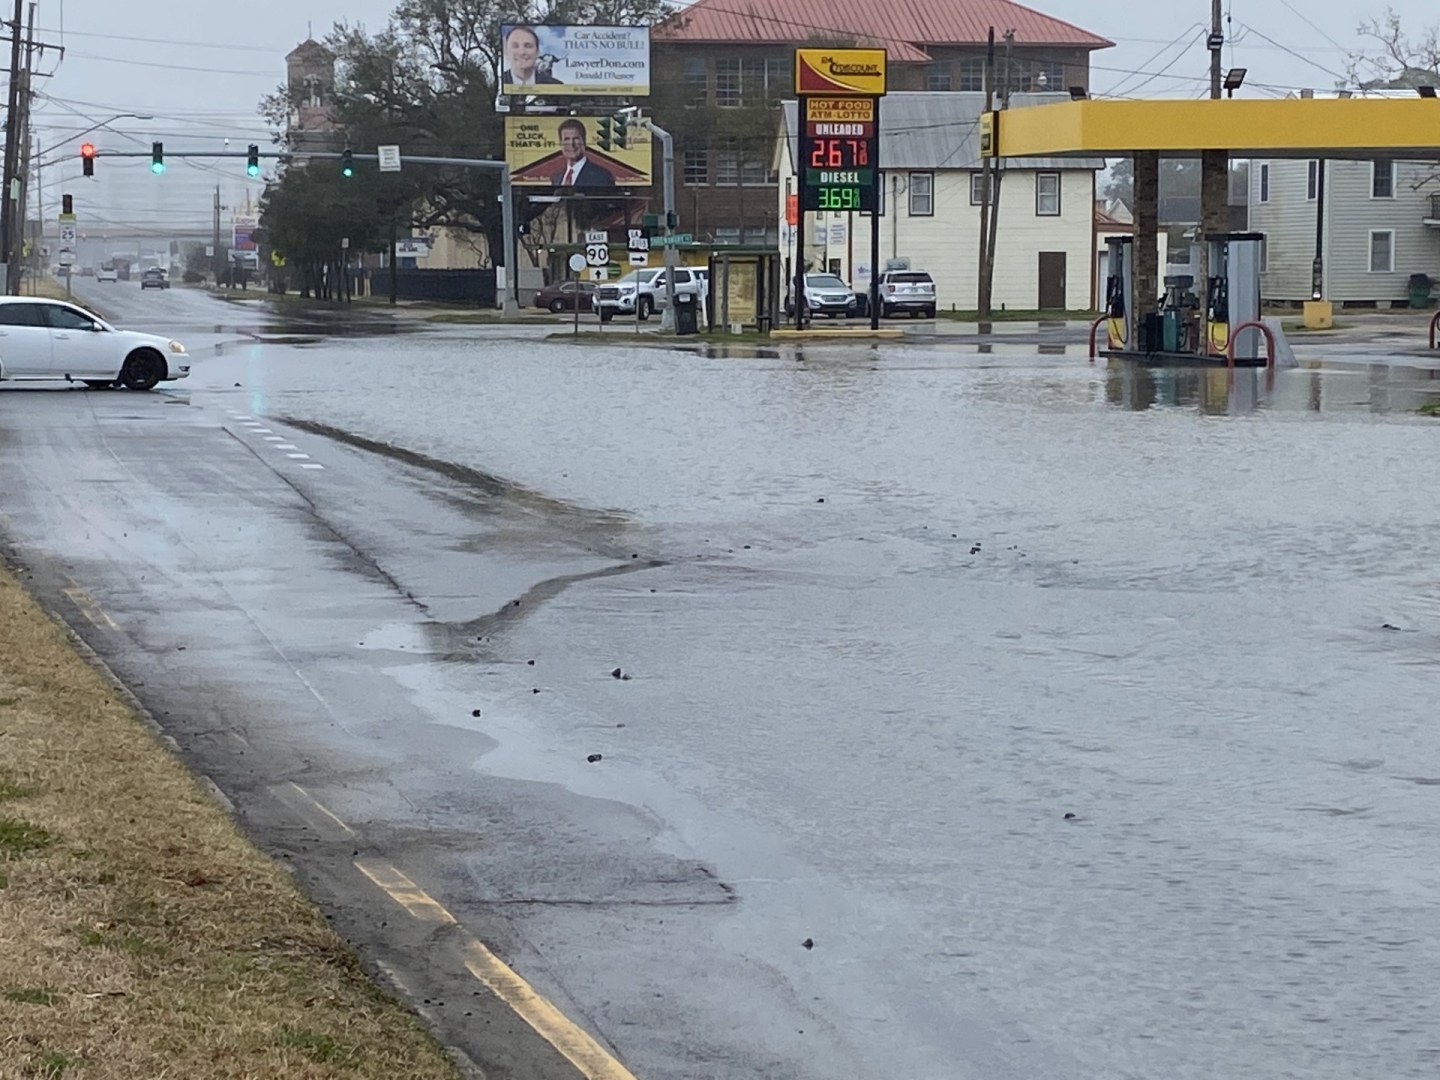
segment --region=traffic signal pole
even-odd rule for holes
[[[675,325],[675,299],[674,284],[676,265],[676,250],[672,240],[676,218],[674,210],[674,151],[672,135],[648,118],[642,117],[637,120],[662,141],[662,184],[666,242],[664,256],[666,284],[666,309],[661,321],[661,330],[673,329]]]
[[[438,165],[499,171],[500,177],[500,196],[502,207],[503,250],[506,272],[506,287],[499,301],[503,315],[510,316],[519,314],[518,250],[513,193],[509,170],[505,162],[486,159],[406,155],[402,160],[414,164]],[[259,157],[285,162],[301,159],[344,160],[347,156],[344,152],[300,152],[261,153]],[[252,158],[251,151],[170,152],[169,157],[181,159],[196,159]],[[673,202],[673,151],[666,133],[667,217],[667,235],[669,231],[669,210]],[[153,157],[154,151],[118,151],[96,150],[97,157]],[[379,154],[348,153],[351,160],[379,162]],[[672,257],[667,247],[667,267]]]

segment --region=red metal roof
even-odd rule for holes
[[[675,41],[792,44],[854,38],[859,45],[887,48],[893,61],[927,61],[926,45],[984,44],[991,26],[1000,35],[1013,28],[1017,45],[1051,45],[1091,49],[1111,48],[1114,42],[1008,0],[844,0],[696,0],[655,30],[655,37]]]

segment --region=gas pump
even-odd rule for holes
[[[1133,320],[1133,236],[1128,236],[1108,237],[1107,280],[1105,306],[1108,344],[1111,350],[1121,350],[1134,347]]]
[[[1208,325],[1208,352],[1213,355],[1225,355],[1233,328],[1260,319],[1260,257],[1264,236],[1259,233],[1237,233],[1209,238],[1209,275],[1206,290],[1206,317]],[[1256,360],[1260,354],[1260,335],[1254,333],[1241,337],[1236,348],[1236,360]]]

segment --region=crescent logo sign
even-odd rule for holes
[[[878,96],[886,94],[886,52],[882,49],[826,49],[805,48],[796,50],[795,88],[798,95],[823,94],[854,94]]]

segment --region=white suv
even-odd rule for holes
[[[118,282],[118,271],[113,267],[101,266],[96,273],[96,279],[97,283],[109,282],[114,283]]]
[[[676,295],[701,295],[708,292],[708,268],[686,267],[676,267],[674,289]],[[663,311],[666,304],[666,275],[663,271],[650,282],[647,290],[651,293],[650,306],[654,311]]]
[[[927,318],[936,318],[936,293],[933,279],[928,272],[911,270],[891,270],[882,274],[878,286],[878,293],[882,316],[888,318],[898,311],[907,311],[912,318],[922,315]]]

